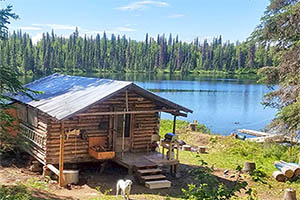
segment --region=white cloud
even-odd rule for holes
[[[125,27],[117,27],[116,30],[118,32],[134,32],[137,30],[132,28],[131,28],[127,26]]]
[[[75,30],[76,28],[76,26],[67,25],[57,24],[47,24],[48,27],[51,27],[51,29],[58,30]],[[78,29],[80,28],[79,26]]]
[[[36,35],[32,37],[32,41],[34,45],[35,44],[40,40],[42,39],[43,33],[37,33]]]
[[[76,28],[77,26],[79,30],[81,28],[78,26],[69,25],[59,24],[32,24],[32,26],[41,27],[46,27],[56,30],[75,30]]]
[[[182,14],[172,14],[174,15],[169,15],[168,18],[181,18],[185,16]]]
[[[122,6],[115,9],[119,10],[130,11],[137,10],[141,10],[151,6],[160,7],[165,7],[169,6],[169,4],[165,2],[161,1],[158,1],[149,0],[145,1],[140,1],[134,2],[125,6]]]
[[[22,30],[33,31],[38,31],[42,29],[43,28],[31,26],[25,26],[24,27],[20,27],[18,28]]]

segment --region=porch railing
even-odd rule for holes
[[[41,148],[45,148],[46,144],[46,135],[41,134],[31,128],[30,128],[25,125],[21,123],[20,124],[20,134],[27,139],[33,143]]]

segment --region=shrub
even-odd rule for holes
[[[15,186],[1,186],[0,189],[0,199],[7,200],[28,200],[32,199],[31,196],[31,192],[25,187],[27,186],[22,185],[19,185]]]
[[[163,136],[165,136],[163,135],[169,132],[173,132],[173,121],[171,120],[166,119],[162,119],[160,122],[160,135]],[[176,120],[176,129],[178,130],[182,129],[186,127],[188,127],[189,123],[189,122],[181,120]]]
[[[193,176],[195,180],[196,184],[188,184],[188,188],[186,189],[182,189],[184,196],[185,199],[198,200],[202,199],[209,200],[226,200],[236,195],[234,194],[242,189],[245,189],[248,184],[244,181],[240,181],[239,178],[236,180],[235,184],[232,188],[228,188],[225,184],[217,180],[217,178],[212,174],[213,170],[213,167],[208,167],[207,163],[200,159],[201,165],[204,167],[200,168],[194,169],[190,172]]]
[[[211,130],[203,124],[197,124],[196,126],[196,130],[197,132],[206,133],[210,134],[211,132]]]

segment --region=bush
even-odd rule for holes
[[[197,124],[196,126],[196,130],[197,132],[206,133],[210,134],[211,132],[211,130],[203,124]]]
[[[166,119],[162,119],[160,122],[160,136],[162,136],[163,138],[164,134],[165,134],[169,132],[173,132],[173,121],[171,120]],[[188,127],[189,123],[189,122],[181,120],[176,120],[176,130],[178,130]]]
[[[160,122],[160,135],[163,136],[167,133],[169,132],[173,132],[173,120],[163,119]],[[188,121],[180,120],[176,120],[176,130],[182,130],[188,127],[189,126],[189,122]],[[197,132],[206,133],[211,133],[211,130],[208,128],[203,124],[197,124],[196,129]]]
[[[246,189],[247,184],[248,183],[244,181],[240,181],[238,177],[235,183],[235,184],[232,188],[228,188],[225,184],[217,180],[217,178],[212,174],[213,170],[213,167],[208,167],[207,163],[202,160],[200,160],[202,167],[202,168],[193,169],[190,173],[192,174],[195,180],[196,184],[188,184],[188,189],[182,189],[184,196],[185,199],[198,200],[202,199],[209,200],[225,200],[229,199],[242,189]]]
[[[19,185],[15,186],[1,186],[0,191],[0,199],[7,200],[32,200],[31,193],[26,187],[27,186],[22,185]]]

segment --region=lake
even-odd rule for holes
[[[238,77],[226,76],[220,77],[216,76],[182,75],[169,75],[163,74],[159,75],[149,74],[89,74],[88,76],[121,80],[133,81],[140,86],[168,99],[188,108],[194,111],[192,114],[188,114],[188,118],[180,117],[178,119],[191,121],[196,120],[200,123],[205,124],[214,133],[219,133],[223,135],[228,135],[240,128],[259,130],[263,129],[275,116],[276,110],[269,108],[265,108],[261,103],[263,95],[271,90],[264,85],[258,84],[255,79],[247,77]],[[172,115],[163,113],[161,118],[173,119]],[[26,78],[25,82],[29,82],[33,78]]]

